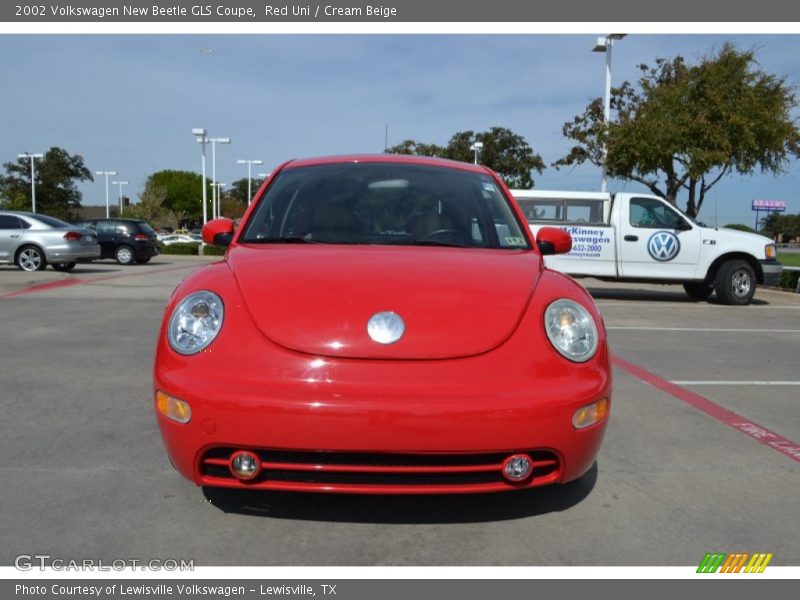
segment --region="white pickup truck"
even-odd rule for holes
[[[573,240],[572,252],[544,257],[548,267],[574,276],[589,276],[605,280],[683,284],[688,296],[699,299],[708,298],[715,290],[717,299],[724,304],[742,305],[750,303],[757,284],[776,285],[782,271],[773,241],[763,236],[733,230],[709,228],[698,223],[661,198],[646,194],[512,190],[513,195],[521,207],[534,234],[543,226],[557,226],[569,232]]]

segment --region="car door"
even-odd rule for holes
[[[22,241],[23,230],[20,219],[12,215],[0,215],[0,261],[7,262],[13,262],[16,251]]]
[[[101,249],[101,258],[109,258],[114,256],[116,228],[117,222],[112,220],[97,220],[95,229]]]
[[[701,232],[699,227],[691,223],[687,218],[665,201],[654,197],[632,197],[629,202],[628,215],[623,215],[619,243],[620,272],[623,277],[634,278],[687,280],[692,278],[695,272],[701,246]]]

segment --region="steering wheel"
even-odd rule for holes
[[[432,240],[435,238],[447,235],[460,239],[462,238],[461,232],[455,229],[447,228],[435,230],[425,235],[422,239],[423,241]]]

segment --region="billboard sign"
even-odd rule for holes
[[[752,200],[752,210],[757,211],[782,212],[786,211],[786,201],[774,200]]]

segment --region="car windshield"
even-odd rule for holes
[[[493,178],[486,174],[426,165],[356,162],[287,168],[275,178],[246,225],[240,242],[261,243],[310,243],[445,246],[518,249],[530,248],[513,211]]]

